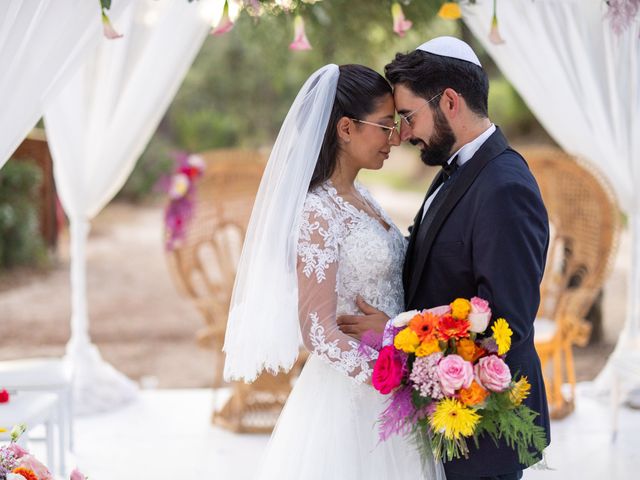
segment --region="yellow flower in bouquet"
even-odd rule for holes
[[[471,310],[471,305],[469,301],[463,298],[458,298],[455,300],[450,305],[452,311],[451,314],[454,318],[459,319],[466,319],[469,314]]]
[[[414,353],[421,342],[418,336],[415,331],[408,327],[407,327],[396,335],[394,341],[394,345],[396,349],[404,351],[406,353]]]
[[[501,355],[506,354],[509,350],[511,346],[511,341],[512,331],[509,326],[508,322],[503,318],[498,318],[492,327],[493,337],[498,347],[498,354]]]
[[[437,432],[443,432],[445,439],[459,439],[461,436],[466,437],[473,435],[475,428],[481,417],[473,410],[464,406],[464,405],[454,398],[445,398],[439,402],[433,414],[430,418],[430,422],[433,429]]]
[[[439,352],[441,351],[439,342],[436,338],[428,341],[424,341],[419,345],[415,351],[416,356],[420,357],[427,356],[433,353]]]
[[[513,403],[517,406],[522,404],[523,400],[527,398],[530,392],[531,387],[526,376],[519,379],[515,384],[510,393],[510,397]]]

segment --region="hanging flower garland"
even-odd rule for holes
[[[245,10],[250,15],[256,17],[265,14],[277,14],[283,12],[294,12],[299,4],[314,4],[322,0],[225,0],[222,15],[217,23],[212,29],[211,34],[215,36],[223,35],[233,29],[234,23],[241,10]],[[612,29],[616,34],[620,34],[630,27],[640,12],[640,0],[601,0],[606,4],[607,12],[605,16],[609,21]],[[296,14],[293,19],[294,37],[288,49],[295,51],[303,51],[313,49],[306,35],[304,19],[300,14]],[[393,0],[391,8],[391,23],[394,33],[401,37],[412,27],[412,22],[405,18],[400,2]],[[448,20],[458,20],[462,18],[461,3],[475,5],[477,0],[455,0],[453,1],[443,1],[438,12],[439,17]],[[99,0],[101,7],[104,36],[109,39],[117,39],[122,37],[110,22],[107,12],[111,7],[112,0]],[[500,34],[497,11],[497,0],[493,0],[493,12],[490,27],[489,40],[495,44],[506,43]],[[403,0],[407,5],[412,0]],[[191,3],[198,0],[186,0]]]
[[[179,152],[175,154],[176,166],[174,174],[160,181],[160,188],[168,194],[169,202],[165,211],[165,249],[170,251],[177,247],[180,241],[183,240],[189,223],[193,216],[197,181],[203,174],[205,167],[204,160],[198,155]]]

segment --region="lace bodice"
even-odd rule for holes
[[[300,226],[298,249],[299,311],[303,340],[307,348],[342,372],[361,382],[367,381],[371,373],[371,357],[359,354],[359,342],[337,330],[336,317],[343,314],[360,314],[354,300],[358,294],[366,301],[392,318],[403,310],[402,268],[406,246],[404,237],[363,186],[356,184],[357,190],[389,226],[388,230],[376,219],[355,207],[338,195],[331,183],[327,181],[307,194]]]

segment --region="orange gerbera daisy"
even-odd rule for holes
[[[470,322],[465,319],[460,319],[456,318],[451,315],[444,315],[439,320],[437,327],[437,335],[440,340],[447,341],[450,339],[459,339],[467,337],[470,326]]]
[[[18,474],[22,476],[27,480],[38,480],[38,478],[34,471],[25,467],[17,467],[11,472],[17,474]]]
[[[413,317],[408,326],[416,333],[422,342],[429,341],[435,339],[436,328],[438,323],[438,317],[432,313],[426,312],[423,314],[419,314]]]

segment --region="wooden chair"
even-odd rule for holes
[[[254,201],[267,158],[257,151],[235,150],[214,150],[200,154],[206,165],[204,174],[198,181],[193,216],[187,228],[186,235],[167,256],[172,275],[180,290],[191,300],[202,315],[205,325],[197,334],[198,345],[214,351],[214,389],[224,386],[222,375],[225,356],[222,351],[229,307],[237,265]],[[263,374],[252,385],[236,382],[231,384],[232,396],[221,410],[212,412],[212,422],[236,432],[267,432],[271,431],[291,389],[291,380],[299,371],[302,359],[290,373],[277,375]]]
[[[591,324],[585,321],[586,316],[597,297],[612,266],[617,249],[620,224],[620,213],[612,190],[600,174],[592,167],[554,148],[539,148],[524,151],[524,155],[539,185],[549,216],[551,236],[546,267],[541,287],[541,303],[535,325],[535,345],[541,359],[552,418],[562,418],[570,413],[574,407],[576,377],[572,349],[573,345],[585,346],[591,334]],[[568,384],[568,390],[563,391],[563,384]]]

